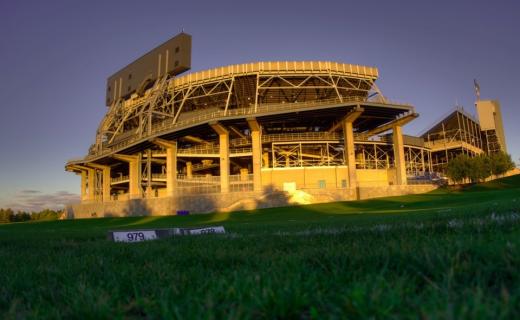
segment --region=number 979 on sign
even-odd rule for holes
[[[156,231],[148,230],[146,231],[114,231],[113,234],[113,238],[115,242],[140,242],[149,240],[153,240],[157,239]]]

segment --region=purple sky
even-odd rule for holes
[[[412,103],[420,114],[419,118],[404,128],[406,133],[417,134],[452,109],[457,102],[474,114],[474,96],[473,79],[478,78],[483,99],[500,99],[509,151],[517,163],[520,154],[520,114],[517,109],[520,87],[520,0],[488,1],[479,0],[455,1],[256,1],[48,1],[0,0],[0,186],[0,207],[36,208],[71,201],[79,191],[79,177],[63,171],[67,159],[85,155],[89,146],[94,140],[96,128],[106,111],[104,104],[105,81],[108,76],[183,29],[193,36],[192,71],[239,63],[266,60],[328,60],[379,67],[380,72],[379,87],[389,99]]]

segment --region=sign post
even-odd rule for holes
[[[108,231],[108,240],[116,242],[123,242],[130,243],[147,241],[176,236],[193,235],[223,234],[225,234],[225,230],[223,226],[214,226],[212,227],[184,228],[153,229],[127,230],[122,230]]]

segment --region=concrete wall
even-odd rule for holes
[[[385,186],[389,186],[389,173],[387,169],[381,170],[383,169],[359,169],[355,172],[357,173],[357,178],[359,187],[368,187]],[[395,172],[395,168],[393,171]]]
[[[332,189],[343,188],[348,180],[348,166],[335,166],[327,167],[305,167],[283,168],[262,168],[262,183],[264,187],[271,185],[282,190],[284,183],[293,182],[296,184],[296,188],[320,188],[320,181],[322,181],[322,186],[326,189]],[[361,187],[387,186],[390,184],[395,184],[395,169],[360,169],[356,170],[358,185]]]
[[[102,202],[85,202],[68,206],[66,210],[68,219],[81,218],[133,216],[148,216],[175,215],[177,210],[188,210],[192,213],[202,213],[218,211],[230,211],[251,210],[257,208],[280,207],[296,204],[322,203],[336,201],[346,201],[371,198],[428,192],[437,187],[432,185],[412,185],[404,186],[368,187],[336,189],[325,189],[313,188],[298,190],[292,193],[284,192],[271,186],[267,187],[261,192],[241,192],[222,194],[189,195],[169,197]]]

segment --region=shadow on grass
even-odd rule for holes
[[[465,212],[470,213],[474,211],[491,210],[500,207],[510,207],[516,210],[520,210],[520,195],[518,191],[520,184],[520,177],[516,176],[492,182],[500,187],[494,188],[488,182],[484,186],[472,187],[470,191],[462,191],[452,192],[446,189],[435,190],[428,193],[422,194],[354,201],[335,202],[309,205],[289,206],[286,194],[279,191],[273,192],[281,203],[280,207],[231,212],[226,213],[222,212],[184,216],[133,216],[125,218],[102,218],[81,220],[81,224],[73,220],[34,223],[35,227],[52,230],[65,229],[73,230],[88,229],[105,230],[109,229],[126,228],[130,226],[166,228],[180,226],[193,226],[221,224],[227,226],[250,224],[252,226],[265,224],[310,223],[325,221],[336,221],[341,224],[354,223],[363,219],[374,217],[387,217],[391,219],[405,215],[414,215],[419,218],[428,215],[434,217],[455,212]],[[150,210],[142,203],[137,202],[127,208],[142,211]],[[258,206],[267,205],[268,196],[259,200]],[[272,189],[265,189],[264,194],[273,194]],[[12,229],[19,228],[13,224]]]

